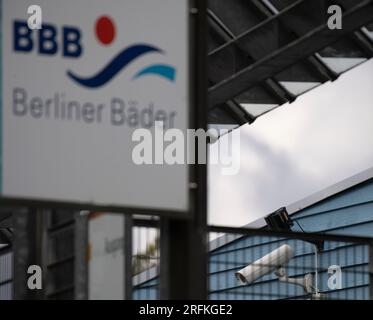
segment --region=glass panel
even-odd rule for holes
[[[320,82],[286,82],[284,81],[279,83],[284,87],[291,93],[297,96],[314,88],[321,84]]]
[[[322,60],[330,69],[339,74],[344,72],[368,60],[365,58],[327,58],[321,57]]]
[[[348,70],[354,67],[363,62],[368,61],[365,55],[355,43],[346,38],[339,41],[332,45],[327,47],[320,51],[317,55],[327,66],[335,72],[339,74]]]
[[[278,104],[248,104],[244,103],[240,105],[249,113],[255,117],[257,117],[261,115],[270,111],[279,106]]]

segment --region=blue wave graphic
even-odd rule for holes
[[[162,50],[153,46],[141,44],[142,45],[134,45],[126,48],[110,61],[103,69],[93,76],[84,78],[77,75],[70,71],[67,72],[67,75],[72,79],[81,85],[86,87],[93,88],[99,87],[105,84],[109,81],[124,68],[130,63],[137,58],[145,54],[152,52],[158,52],[162,53]]]
[[[176,71],[174,67],[167,65],[156,64],[147,67],[142,70],[136,74],[133,78],[134,79],[147,75],[157,75],[165,78],[172,82],[175,80]]]

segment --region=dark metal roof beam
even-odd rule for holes
[[[231,99],[224,104],[219,107],[229,114],[232,118],[236,120],[238,125],[242,125],[246,123],[252,124],[255,121],[255,117],[241,107],[239,103],[233,99]],[[232,31],[227,27],[224,24],[211,10],[208,10],[208,16],[210,20],[210,27],[221,36],[222,36],[225,41],[229,41],[234,39],[234,35]]]
[[[219,34],[222,34],[226,41],[231,41],[229,40],[235,39],[235,35],[233,33],[212,11],[208,9],[207,11],[208,15],[208,17],[212,23],[211,24],[212,28],[213,26],[215,30],[218,29],[219,29],[224,32],[219,32]],[[225,36],[223,35],[224,33],[225,35]]]
[[[328,67],[326,65],[323,61],[314,55],[306,59],[313,68],[313,71],[318,77],[323,82],[330,80],[334,80],[338,78],[338,75]],[[294,18],[288,17],[281,21],[285,27],[293,32],[299,36],[298,28],[300,24]],[[268,13],[269,11],[269,15],[277,14],[281,12],[272,5],[270,7],[269,4],[264,1],[260,0],[256,0],[255,3],[260,1],[264,7],[265,5]],[[322,16],[322,12],[324,12],[326,12],[325,7],[325,0],[312,1],[314,5],[317,1],[320,8],[321,8],[321,12],[316,11],[316,15]],[[307,21],[303,19],[301,23],[306,25]],[[315,10],[310,9],[309,12],[314,12]],[[307,5],[310,5],[310,2],[308,2]]]
[[[267,79],[298,62],[310,56],[315,52],[325,47],[373,20],[373,6],[371,0],[365,0],[356,5],[352,10],[345,12],[342,30],[331,30],[324,24],[307,33],[300,38],[269,54],[255,63],[240,70],[209,89],[210,106],[221,103],[233,98],[246,90]],[[213,52],[215,54],[233,45],[237,45],[238,41],[249,40],[252,30]],[[266,22],[253,28],[255,32],[266,26]],[[289,10],[294,8],[294,4]],[[282,13],[287,12],[285,9]]]
[[[357,31],[352,35],[352,39],[365,54],[366,54],[367,58],[372,58],[373,56],[373,44],[371,40],[361,31]]]
[[[236,119],[238,124],[241,125],[248,123],[250,124],[254,122],[256,118],[248,112],[243,108],[241,106],[238,102],[233,99],[232,99],[228,101],[227,102],[225,106],[229,108],[228,109],[227,111],[232,113],[232,116]]]
[[[292,10],[296,10],[296,9],[307,0],[299,0],[277,15],[270,17],[264,21],[254,26],[250,29],[244,32],[230,41],[218,48],[211,52],[209,55],[212,56],[217,53],[232,46],[232,45],[240,47],[241,42],[240,41],[245,39],[249,36],[259,33],[261,37],[266,36],[266,40],[268,43],[268,35],[263,33],[265,31],[269,28],[267,27],[277,26],[278,19],[281,17],[286,17]]]
[[[281,85],[272,79],[268,79],[263,82],[262,86],[266,88],[271,96],[276,99],[279,104],[282,104],[291,101],[295,100],[295,97],[287,90]],[[208,14],[210,21],[210,27],[214,29],[214,31],[218,34],[227,42],[236,39],[232,31],[210,10],[208,10]],[[245,112],[250,120],[249,124],[254,121],[255,117],[242,108],[240,113]],[[233,105],[238,106],[240,104],[236,101],[232,101]],[[254,62],[254,60],[248,56],[246,58],[252,62]],[[270,16],[270,12],[266,12],[266,16]],[[264,4],[261,10],[265,10]],[[238,52],[235,56],[239,56]]]

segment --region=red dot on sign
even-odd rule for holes
[[[110,18],[106,16],[102,16],[96,21],[95,32],[96,30],[96,35],[98,39],[101,43],[105,45],[109,45],[113,40],[115,36],[115,26],[113,22]]]

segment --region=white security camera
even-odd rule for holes
[[[289,283],[301,286],[307,294],[311,294],[313,289],[312,284],[312,274],[307,274],[301,278],[291,278],[287,276],[285,266],[293,258],[294,254],[292,247],[286,244],[285,244],[280,247],[259,259],[242,269],[235,273],[236,278],[243,284],[250,284],[262,277],[273,272],[275,273],[281,283],[282,282]]]
[[[250,284],[258,279],[263,276],[273,272],[280,268],[284,266],[292,259],[294,254],[291,246],[285,244],[280,247],[259,259],[242,269],[235,273],[236,278],[243,284]]]

